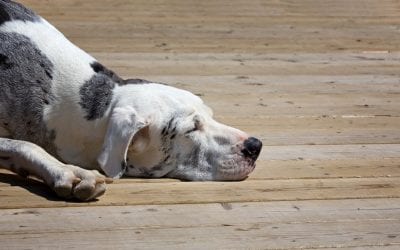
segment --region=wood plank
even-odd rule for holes
[[[254,171],[249,178],[251,180],[268,179],[272,180],[283,179],[307,179],[340,178],[361,178],[384,177],[400,177],[400,158],[364,159],[366,158],[342,159],[336,159],[332,160],[324,159],[311,159],[305,160],[300,157],[296,160],[263,160],[259,161]]]
[[[32,247],[32,243],[39,248],[77,248],[91,249],[106,248],[129,249],[160,248],[172,249],[227,249],[260,248],[264,249],[309,248],[375,247],[386,246],[400,247],[400,199],[363,199],[361,200],[301,201],[281,202],[201,204],[195,205],[171,205],[107,207],[77,208],[8,209],[0,211],[0,241],[4,249],[19,249]]]
[[[260,160],[254,172],[250,175],[249,180],[274,180],[297,179],[316,179],[339,178],[362,178],[385,177],[400,177],[400,158],[367,159],[363,158],[333,160],[319,159],[311,159],[305,160],[300,157],[298,160]],[[0,187],[6,186],[10,185],[10,181],[4,180],[8,178],[12,180],[13,185],[20,185],[24,182],[14,177],[9,176],[10,172],[6,170],[0,169],[0,174],[6,174],[1,177]],[[164,178],[160,179],[135,179],[135,183],[139,182],[144,183],[157,183],[176,182],[176,180]],[[127,183],[132,182],[130,178],[119,179],[119,183]]]
[[[79,1],[51,1],[44,4],[29,0],[21,1],[35,7],[36,11],[46,17],[82,47],[90,51],[106,51],[135,52],[139,51],[212,52],[237,52],[250,51],[263,53],[274,51],[315,51],[319,52],[336,51],[390,50],[399,52],[399,43],[400,37],[396,31],[399,18],[397,14],[398,2],[394,1],[361,1],[337,1],[333,3],[325,1],[298,2],[294,1],[277,1],[265,3],[261,1],[230,1],[228,6],[223,0],[216,3],[208,1],[203,3],[196,1],[153,1],[149,3],[144,1],[102,1],[102,4],[83,3]],[[128,24],[121,27],[121,22]],[[106,32],[96,32],[99,30],[106,30]]]
[[[400,154],[400,144],[371,144],[367,145],[306,145],[308,146],[300,145],[278,146],[268,146],[264,147],[259,159],[264,160],[308,160],[317,159],[321,160],[344,159],[361,159],[378,160],[387,158],[390,159],[398,159]]]
[[[246,131],[262,139],[265,145],[254,173],[244,182],[212,182],[204,183],[184,182],[168,179],[122,179],[109,186],[107,194],[96,202],[82,203],[60,201],[46,186],[35,180],[25,180],[0,170],[0,240],[2,249],[38,248],[131,248],[264,249],[323,248],[396,249],[400,247],[399,223],[400,213],[400,85],[398,69],[400,65],[399,2],[391,0],[339,1],[304,0],[248,1],[239,0],[223,1],[104,0],[100,2],[72,0],[43,1],[23,0],[57,27],[76,44],[92,54],[104,64],[124,77],[138,77],[168,83],[200,95],[214,110],[217,119]]]
[[[127,54],[117,54],[104,62],[128,77],[134,77],[145,75],[145,78],[170,82],[175,86],[182,87],[202,96],[204,100],[214,108],[216,114],[228,114],[235,116],[246,114],[259,117],[280,115],[293,116],[297,115],[344,116],[358,115],[363,116],[400,116],[400,110],[398,77],[355,76],[341,77],[331,74],[347,74],[350,68],[353,74],[360,74],[368,72],[377,72],[397,75],[398,62],[396,53],[385,56],[378,54],[356,54],[344,55],[328,54],[323,56],[329,59],[321,60],[321,54],[305,54],[289,55],[273,54],[268,56],[253,54],[184,54],[172,55],[170,59],[168,54],[150,54],[136,53],[131,55]],[[187,74],[200,75],[208,75],[198,79]],[[275,74],[271,76],[260,76],[261,71],[264,74]],[[359,72],[354,68],[363,65]],[[386,72],[388,68],[393,68],[393,72]],[[297,61],[300,68],[293,66]],[[226,88],[234,89],[227,93]],[[264,67],[268,64],[268,71]],[[335,68],[335,64],[342,68]],[[124,65],[122,69],[117,66]],[[354,138],[360,137],[356,134]],[[192,79],[193,83],[188,84]],[[233,76],[228,74],[238,74]]]
[[[1,180],[4,184],[0,186],[0,193],[3,203],[0,207],[4,208],[30,206],[34,207],[51,206],[73,206],[127,204],[203,203],[221,201],[265,201],[285,199],[339,199],[381,197],[396,197],[400,196],[399,179],[400,167],[399,163],[400,145],[316,145],[314,146],[284,146],[264,147],[259,164],[249,180],[242,182],[209,182],[203,183],[179,182],[171,180],[159,180],[125,179],[116,181],[115,184],[110,185],[106,196],[101,198],[99,202],[91,203],[66,203],[58,200],[47,187],[40,183],[32,181],[28,183],[14,175],[0,174]]]
[[[95,202],[85,203],[67,202],[60,200],[45,186],[39,182],[30,181],[30,184],[19,180],[19,186],[4,186],[0,188],[0,196],[2,201],[0,208],[47,207],[86,206],[134,205],[155,204],[192,204],[222,202],[253,202],[291,200],[350,199],[373,198],[400,198],[400,178],[396,177],[386,178],[377,178],[315,179],[291,180],[250,180],[242,182],[182,182],[150,183],[136,182],[135,179],[120,184],[118,180],[108,186],[107,194]],[[13,177],[0,174],[3,178],[13,183],[18,183]]]
[[[202,75],[196,75],[197,72],[183,74],[157,75],[157,72],[147,75],[134,75],[134,70],[132,70],[132,74],[122,75],[127,78],[139,77],[157,82],[161,82],[195,92],[216,93],[228,95],[229,94],[240,94],[256,90],[262,93],[289,94],[309,93],[326,94],[339,94],[344,92],[357,93],[367,93],[372,92],[384,94],[395,94],[399,92],[399,78],[397,74],[393,75],[376,74],[372,75],[359,75],[355,74],[347,75],[336,75],[332,74],[320,75],[288,74],[279,75],[264,74],[260,72],[256,75],[241,75],[237,74],[227,75],[207,75],[208,72],[203,72]],[[114,64],[113,59],[108,59],[107,55],[97,56],[97,58],[114,69]],[[169,59],[161,58],[154,61],[173,60],[171,55],[164,54]],[[237,86],[237,88],[230,88],[226,91],[228,87],[233,85]],[[136,59],[132,57],[132,62]]]
[[[140,53],[124,52],[122,53],[92,53],[106,65],[123,75],[131,72],[137,75],[198,75],[202,76],[229,75],[307,75],[317,76],[326,75],[338,76],[349,75],[372,75],[377,74],[398,75],[396,68],[400,63],[398,59],[399,52],[375,53],[369,52],[347,53],[260,53],[159,53]]]
[[[400,140],[400,133],[399,129],[400,121],[400,117],[358,116],[329,116],[325,115],[307,116],[303,116],[299,115],[295,116],[262,116],[256,115],[252,116],[247,113],[241,117],[233,116],[229,114],[216,114],[215,116],[218,121],[238,128],[245,131],[250,134],[262,139],[263,145],[267,146],[300,145],[328,145],[351,144],[399,144]]]

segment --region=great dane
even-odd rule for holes
[[[67,40],[55,27],[29,9],[18,3],[7,0],[0,0],[0,166],[23,176],[31,175],[41,179],[61,197],[91,200],[105,193],[107,181],[124,176],[155,178],[164,177],[198,181],[219,180],[244,180],[253,170],[262,146],[261,141],[237,129],[221,124],[214,120],[212,112],[199,97],[187,91],[140,79],[123,79]]]

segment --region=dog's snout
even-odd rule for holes
[[[256,138],[252,137],[250,137],[244,141],[244,147],[242,151],[243,155],[246,157],[248,157],[255,161],[258,157],[260,153],[262,146],[262,142]]]

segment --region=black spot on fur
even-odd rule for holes
[[[167,130],[170,130],[175,119],[175,117],[172,117],[168,123],[167,128]]]
[[[13,65],[13,64],[6,55],[2,54],[0,54],[0,69],[2,70],[6,70],[10,69]]]
[[[28,9],[21,4],[16,2],[5,0],[0,0],[0,25],[1,25],[5,22],[13,20],[29,21],[34,22],[38,20],[39,20],[39,16],[36,15],[32,10]]]
[[[93,62],[91,65],[92,69],[97,73],[102,72],[104,72],[105,69],[103,65],[97,62]]]
[[[0,25],[5,22],[10,21],[11,19],[10,15],[8,14],[5,8],[4,3],[0,2]]]
[[[205,158],[207,163],[211,166],[215,165],[215,160],[216,158],[213,152],[209,151],[207,153],[206,151],[204,158]]]
[[[130,79],[124,80],[112,71],[108,69],[104,66],[98,62],[92,62],[90,65],[94,72],[95,73],[92,78],[82,85],[80,89],[80,94],[81,98],[80,105],[86,112],[85,118],[89,120],[94,120],[102,117],[109,106],[111,102],[112,98],[112,90],[115,86],[116,83],[121,86],[129,84],[139,84],[148,83],[150,82],[145,80],[139,79]],[[52,75],[47,75],[50,77]]]
[[[112,90],[115,86],[115,82],[107,76],[102,74],[97,73],[89,80],[82,85],[80,89],[80,95],[81,99],[80,104],[82,108],[86,111],[86,116],[84,117],[88,120],[94,120],[102,117],[108,108],[111,102],[112,98]]]
[[[0,156],[0,160],[9,160],[10,158],[11,157],[5,156]]]
[[[112,71],[108,69],[98,62],[94,62],[89,64],[95,73],[91,79],[84,83],[80,89],[80,94],[81,98],[80,105],[86,112],[85,118],[88,120],[94,120],[102,117],[109,106],[111,102],[112,98],[112,91],[116,84],[121,85],[136,83],[141,83],[148,82],[144,80],[132,79],[124,80],[117,75]]]
[[[125,81],[112,71],[108,69],[98,62],[94,62],[90,64],[90,65],[95,73],[97,73],[108,77],[113,81],[116,83],[121,84],[123,85]]]
[[[1,68],[8,68],[5,70],[0,70],[0,108],[1,106],[0,119],[1,123],[8,123],[7,129],[12,134],[14,139],[29,141],[33,142],[44,148],[55,156],[56,150],[52,140],[50,138],[52,133],[47,128],[43,120],[43,108],[45,104],[44,100],[51,102],[55,98],[51,93],[51,79],[47,76],[52,74],[53,70],[53,66],[49,59],[34,45],[28,37],[15,33],[2,33],[0,30],[0,62]],[[0,0],[0,2],[3,6],[13,2],[6,3]],[[29,123],[29,129],[26,128]]]
[[[52,80],[53,78],[52,74],[50,74],[52,73],[47,70],[45,70],[45,74],[48,75],[46,76]]]
[[[124,81],[123,85],[130,84],[143,84],[150,83],[152,82],[147,80],[141,79],[128,79],[124,80]]]
[[[200,157],[200,148],[199,146],[195,146],[192,150],[188,157],[187,158],[184,163],[184,165],[189,166],[197,166],[199,165]]]
[[[167,131],[167,127],[164,127],[162,130],[161,135],[164,136],[166,135]]]
[[[119,84],[117,85],[139,84],[151,83],[151,81],[143,80],[145,79],[128,79],[124,80],[117,75],[116,73],[109,69],[104,66],[98,62],[94,62],[90,64],[90,65],[95,73],[97,73],[105,75],[112,79],[115,82]]]

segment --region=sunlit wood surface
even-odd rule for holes
[[[87,0],[83,1],[71,0],[44,1],[24,0],[23,2],[56,26],[72,41],[122,76],[165,82],[200,95],[213,109],[218,120],[239,128],[262,139],[264,146],[257,168],[250,178],[242,182],[183,182],[165,179],[148,180],[138,179],[122,179],[108,186],[108,192],[96,202],[85,203],[59,201],[46,186],[34,180],[24,180],[5,171],[0,172],[0,249],[68,248],[85,249],[258,249],[320,248],[400,249],[400,0],[341,0],[337,1],[311,0],[298,1],[292,0],[219,0],[215,1],[181,0]]]

